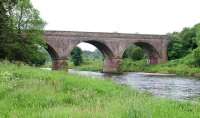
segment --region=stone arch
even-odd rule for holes
[[[104,56],[103,65],[102,71],[105,72],[110,73],[108,72],[116,73],[120,71],[118,70],[120,65],[119,63],[121,62],[121,59],[116,59],[114,53],[107,44],[98,40],[85,40],[83,41],[82,41],[74,43],[72,44],[74,45],[72,49],[70,49],[70,53],[72,51],[74,47],[83,42],[88,43],[96,47],[103,55]]]
[[[134,42],[127,45],[123,52],[122,57],[125,51],[129,46],[133,44],[142,48],[147,55],[148,57],[148,63],[151,64],[156,64],[160,63],[160,60],[161,56],[157,48],[152,44],[148,42],[138,41],[139,42]]]

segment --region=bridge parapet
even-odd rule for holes
[[[167,35],[162,35],[146,34],[136,34],[120,33],[113,33],[97,32],[84,32],[68,31],[46,31],[45,34],[45,36],[57,36],[64,37],[62,36],[67,37],[89,37],[93,38],[91,37],[98,38],[113,38],[128,39],[162,39],[160,40],[165,39],[169,38],[168,37]]]

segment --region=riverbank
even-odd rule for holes
[[[0,117],[8,117],[33,118],[37,117],[46,118],[65,117],[82,118],[100,118],[104,117],[113,118],[144,118],[148,117],[159,118],[176,118],[174,117],[185,118],[183,117],[191,118],[200,117],[200,103],[180,102],[157,98],[152,96],[148,93],[141,93],[126,86],[118,85],[110,80],[102,80],[86,77],[82,77],[77,75],[67,74],[66,72],[58,71],[54,72],[31,67],[22,65],[16,65],[5,62],[0,64]]]
[[[196,67],[193,67],[183,63],[179,62],[178,61],[180,60],[172,61],[167,62],[169,63],[164,64],[150,65],[148,63],[147,65],[145,60],[137,61],[134,62],[129,60],[124,60],[122,66],[122,70],[125,72],[145,72],[154,73],[171,74],[175,74],[181,76],[185,76],[196,77],[197,79],[200,78],[200,68]]]
[[[174,61],[170,61],[167,63],[166,64],[150,65],[146,63],[146,60],[134,61],[132,61],[128,59],[124,59],[121,66],[121,70],[124,72],[142,72],[153,73],[170,74],[175,74],[179,76],[185,76],[196,77],[197,79],[200,78],[200,68],[196,67],[193,67],[180,62]],[[80,66],[75,67],[72,63],[68,66],[71,68],[78,69],[76,70],[89,71],[97,71],[101,72],[103,67],[102,66],[102,61],[94,60],[96,61],[90,61],[85,63]]]
[[[93,71],[98,72],[96,71],[101,72],[102,72],[103,66],[103,61],[99,59],[95,59],[97,60],[89,60],[85,61],[79,66],[74,66],[74,64],[70,61],[68,61],[68,67],[71,69],[73,69],[85,71]]]

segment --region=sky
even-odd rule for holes
[[[181,31],[185,27],[190,27],[200,22],[200,0],[31,0],[34,7],[40,11],[41,17],[45,20],[47,24],[45,28],[47,30],[53,30],[76,31],[103,32],[109,32],[130,33],[153,34],[164,34],[176,31]],[[85,50],[89,50],[94,51],[95,47],[83,43],[78,46]]]

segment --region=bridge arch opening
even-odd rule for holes
[[[87,68],[88,70],[92,70],[103,71],[104,66],[104,62],[105,60],[113,57],[113,53],[112,52],[107,45],[102,42],[91,40],[87,41],[84,41],[77,44],[76,45],[72,50],[70,54],[69,61],[69,67],[72,68],[72,67],[77,68],[73,66],[74,64],[72,62],[72,57],[74,49],[78,47],[79,48],[82,50],[82,64],[79,64],[81,65],[76,67],[82,69]]]
[[[46,46],[38,46],[40,47],[39,51],[43,53],[43,56],[45,56],[45,63],[41,65],[39,65],[43,68],[47,69],[51,69],[55,70],[54,66],[53,68],[54,62],[54,61],[58,59],[59,57],[58,53],[56,51],[52,46],[47,43],[46,42]]]
[[[107,47],[105,43],[104,45],[104,43],[92,40],[88,41],[84,41],[84,43],[86,43],[90,44],[94,46],[102,53],[105,58],[108,58],[113,57],[113,53],[112,52],[108,47],[108,45]]]
[[[146,63],[149,64],[158,64],[160,60],[159,61],[160,56],[159,53],[154,46],[148,43],[144,42],[136,42],[134,43],[133,43],[129,45],[128,46],[125,50],[123,54],[123,58],[129,58],[134,61],[141,60],[146,60]]]

